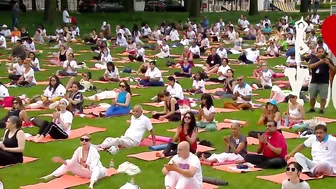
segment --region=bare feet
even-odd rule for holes
[[[94,182],[90,183],[88,187],[91,189],[93,189],[93,187],[94,183],[92,183]]]
[[[40,136],[35,140],[34,141],[38,143],[38,142],[42,142],[44,138],[44,136],[40,135],[42,136]]]
[[[164,156],[164,154],[160,152],[157,152],[156,155],[156,157],[163,158]]]

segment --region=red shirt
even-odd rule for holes
[[[182,130],[179,134],[180,141],[179,142],[187,141],[186,138],[186,134],[184,133],[184,129],[182,129]],[[191,144],[191,149],[195,150],[193,151],[196,152],[197,148],[197,141],[196,139],[192,145]],[[191,137],[192,133],[188,136]]]
[[[270,134],[266,132],[265,134],[268,142],[270,144],[276,148],[281,148],[282,150],[280,154],[278,155],[271,150],[269,148],[264,142],[263,147],[263,156],[265,156],[267,158],[274,158],[278,157],[283,158],[287,155],[287,145],[284,137],[280,132],[276,131],[271,136]]]

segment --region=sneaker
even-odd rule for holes
[[[315,111],[315,109],[311,109],[306,113],[314,113]]]
[[[324,110],[320,110],[319,113],[320,114],[324,114]]]

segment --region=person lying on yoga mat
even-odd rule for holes
[[[301,144],[300,144],[291,152],[286,156],[286,160],[294,156],[297,162],[303,167],[302,172],[310,177],[315,177],[323,175],[332,175],[336,174],[336,155],[335,157],[336,149],[336,138],[332,136],[327,133],[327,126],[320,124],[315,127],[315,135],[311,136]],[[311,148],[312,160],[308,159],[304,154],[298,153],[305,148]]]
[[[286,162],[285,157],[287,154],[287,145],[284,137],[281,133],[277,131],[277,124],[275,121],[271,120],[267,122],[266,127],[266,133],[262,134],[263,135],[258,134],[259,144],[257,151],[258,154],[247,154],[245,157],[245,161],[253,164],[257,166],[255,167],[266,169],[278,169],[286,166]]]
[[[0,143],[0,166],[5,166],[13,164],[22,163],[23,161],[23,152],[25,148],[25,137],[24,132],[20,129],[21,127],[21,119],[16,116],[11,116],[7,119],[6,126],[6,130],[3,137],[3,141],[1,142]]]
[[[269,99],[276,100],[277,102],[281,102],[285,101],[286,95],[281,89],[281,88],[276,85],[273,85],[271,91]]]
[[[234,88],[236,85],[236,80],[234,78],[234,71],[232,69],[228,69],[226,72],[227,77],[224,81],[223,86],[223,91],[217,91],[216,90],[215,95],[220,97],[223,98],[232,98],[233,96],[233,92]]]
[[[140,85],[147,86],[164,86],[164,84],[161,71],[156,67],[156,63],[155,61],[151,61],[147,70],[145,74],[145,75],[141,81],[140,79]]]
[[[213,100],[211,95],[207,94],[203,94],[201,97],[201,104],[199,108],[198,109],[198,118],[199,122],[197,122],[197,126],[200,128],[203,128],[207,130],[208,131],[214,131],[217,129],[216,125],[215,121],[214,123],[216,113],[215,110]]]
[[[118,93],[116,98],[112,100],[112,105],[107,109],[105,113],[105,117],[109,117],[113,116],[124,115],[129,114],[130,110],[131,94],[132,96],[131,90],[129,85],[126,81],[122,81],[119,83],[119,87],[120,91]]]
[[[60,177],[68,172],[70,172],[77,176],[84,178],[89,178],[90,180],[89,188],[92,189],[94,184],[100,179],[104,178],[106,175],[106,169],[102,164],[100,160],[100,155],[98,151],[95,147],[91,146],[90,137],[87,133],[81,136],[80,141],[81,146],[76,149],[71,159],[64,160],[60,157],[54,157],[51,159],[53,162],[62,164],[60,167],[50,174],[41,178],[47,180],[48,180],[54,177]]]
[[[202,153],[196,155],[200,156],[200,160],[203,161],[211,163],[235,162],[244,162],[244,158],[247,153],[247,141],[246,137],[242,134],[240,133],[240,129],[241,125],[236,122],[231,125],[232,135],[226,136],[224,137],[225,149],[223,153],[218,154]]]
[[[224,102],[224,108],[232,109],[237,110],[248,110],[252,108],[252,104],[251,106],[252,100],[252,90],[251,86],[244,81],[244,77],[242,76],[241,76],[237,78],[237,84],[234,88],[233,93],[233,97],[231,98],[235,101],[233,102]]]
[[[190,146],[187,141],[183,141],[178,144],[177,151],[177,155],[173,156],[169,163],[164,165],[162,172],[165,176],[164,183],[166,189],[202,189],[202,185],[203,179],[201,166],[200,161],[197,156],[190,152]]]
[[[9,117],[14,116],[18,117],[22,123],[22,126],[26,127],[27,126],[31,126],[31,124],[28,117],[27,112],[26,112],[22,101],[19,97],[15,97],[12,102],[13,102],[12,108],[8,111],[6,116],[5,116],[1,119],[0,120],[0,128],[4,128],[6,127],[6,123]]]
[[[61,83],[59,77],[58,77],[55,75],[54,75],[49,78],[49,84],[47,88],[44,91],[43,95],[37,96],[29,100],[29,104],[25,107],[28,108],[33,109],[44,108],[48,108],[49,106],[50,105],[55,102],[62,98],[66,93],[66,89],[65,88]]]
[[[285,112],[284,113],[283,117],[285,121],[283,126],[287,126],[291,127],[296,124],[299,123],[303,122],[303,121],[305,117],[305,111],[304,106],[297,102],[298,98],[297,95],[294,93],[292,93],[288,95],[288,99],[289,98],[287,111]]]
[[[176,99],[177,98],[172,97],[170,93],[171,92],[165,91],[158,93],[157,98],[164,102],[165,106],[164,105],[164,110],[165,111],[161,112],[152,111],[152,115],[154,119],[157,119],[163,121],[164,119],[168,119],[171,121],[180,121],[181,119],[181,115],[180,108]]]
[[[156,155],[158,157],[163,157],[172,156],[177,154],[177,147],[178,143],[176,142],[181,142],[186,141],[188,142],[190,146],[190,150],[192,153],[196,153],[197,147],[197,136],[198,130],[196,124],[196,120],[194,114],[191,112],[187,112],[184,116],[182,120],[182,123],[178,126],[174,136],[173,141],[168,143],[168,146],[164,149],[163,153],[157,152]]]
[[[71,129],[73,119],[73,115],[70,110],[71,110],[71,107],[69,101],[64,98],[62,98],[59,102],[58,109],[60,110],[53,113],[53,120],[50,122],[42,120],[37,121],[41,123],[36,124],[37,122],[36,118],[31,119],[33,123],[39,126],[40,126],[40,128],[37,134],[34,138],[35,143],[36,142],[41,142],[48,134],[51,138],[56,139],[66,139],[69,137]]]
[[[288,179],[284,180],[282,183],[282,185],[281,189],[310,189],[310,187],[308,183],[300,178],[300,176],[302,172],[302,167],[299,163],[295,162],[289,162],[286,168],[286,174],[288,177]]]
[[[139,146],[142,140],[144,135],[147,130],[151,133],[153,144],[154,146],[156,143],[156,139],[153,127],[151,123],[149,118],[147,116],[143,115],[143,110],[141,106],[139,105],[134,106],[134,107],[132,111],[131,122],[129,127],[126,131],[124,135],[119,138],[117,138],[107,137],[102,143],[102,144],[97,145],[98,150],[100,151],[104,150],[108,150],[108,152],[111,147],[116,147],[129,148]]]

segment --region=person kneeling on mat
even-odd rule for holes
[[[197,154],[200,158],[201,161],[212,163],[234,162],[244,162],[244,158],[247,154],[247,141],[246,137],[242,134],[240,132],[240,124],[236,122],[231,125],[232,135],[226,136],[224,137],[225,147],[225,152],[219,154],[215,154],[209,155],[211,154],[203,153]]]
[[[67,172],[71,172],[75,175],[85,178],[90,178],[89,188],[93,188],[94,183],[100,179],[106,176],[106,169],[100,161],[100,155],[96,148],[92,147],[90,141],[90,137],[88,134],[84,134],[80,139],[81,147],[78,147],[74,153],[71,159],[64,160],[60,157],[52,157],[52,161],[56,163],[61,163],[62,165],[52,173],[41,178],[47,180],[53,177],[59,177],[67,173]]]
[[[184,142],[179,143],[177,148],[177,155],[173,156],[169,163],[164,165],[162,171],[165,176],[165,189],[202,189],[202,170],[201,166],[200,161],[197,156],[190,152],[190,144],[186,141],[182,141]]]
[[[117,138],[107,137],[103,142],[103,143],[96,146],[97,147],[99,151],[106,150],[110,152],[109,148],[110,149],[112,154],[113,152],[112,148],[117,147],[129,148],[139,146],[147,129],[151,133],[154,146],[156,144],[156,140],[154,130],[150,120],[147,116],[143,115],[143,110],[141,106],[140,105],[136,105],[133,109],[133,114],[131,117],[131,122],[129,127],[126,131],[124,135],[119,138]]]

